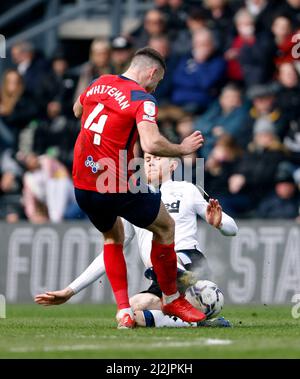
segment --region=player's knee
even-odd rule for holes
[[[130,304],[134,312],[143,310],[156,309],[161,309],[161,304],[160,299],[156,296],[152,294],[148,293],[142,293],[134,296],[130,298]]]
[[[158,229],[156,233],[156,237],[163,243],[170,243],[174,240],[175,228],[175,223],[174,221],[170,216],[165,223]]]
[[[143,310],[146,308],[144,307],[148,305],[148,300],[146,294],[137,294],[130,298],[130,305],[132,308],[134,312]]]

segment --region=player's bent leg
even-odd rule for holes
[[[122,208],[120,215],[130,222],[137,226],[153,231],[154,239],[152,243],[151,260],[161,289],[163,293],[164,304],[164,313],[170,313],[188,322],[197,321],[201,321],[206,318],[205,314],[196,309],[178,293],[176,281],[177,275],[177,258],[174,249],[174,235],[175,227],[174,222],[168,213],[164,205],[160,200],[160,196],[155,193],[142,194],[143,193],[130,200],[127,206]],[[139,212],[135,212],[138,208]]]
[[[130,298],[130,304],[134,312],[144,310],[154,309],[157,310],[161,310],[161,301],[159,297],[153,294],[149,293],[140,293],[135,295]]]
[[[219,319],[206,320],[202,322],[186,322],[177,317],[165,315],[162,311],[158,310],[145,310],[141,311],[135,311],[135,319],[138,326],[147,327],[153,327],[160,328],[165,327],[172,328],[209,327],[219,328],[230,327],[232,326],[230,322],[222,317],[217,318]]]
[[[172,328],[189,327],[198,327],[196,322],[191,323],[185,322],[178,317],[165,315],[161,310],[144,310],[142,311],[136,311],[135,316],[136,322],[138,326],[147,327],[155,327],[159,328],[166,327]]]
[[[176,281],[177,275],[177,257],[174,248],[174,237],[175,223],[168,213],[163,203],[161,201],[159,212],[154,222],[146,228],[153,232],[153,237],[151,253],[151,261],[161,289],[164,295],[169,296],[173,296],[174,299],[179,297]]]
[[[153,223],[146,228],[153,232],[153,237],[151,255],[151,259],[158,283],[163,293],[163,312],[167,314],[176,316],[187,322],[192,322],[201,321],[206,318],[205,314],[192,306],[184,297],[179,294],[176,281],[177,279],[177,257],[174,248],[174,232],[175,228],[174,221],[168,213],[162,201],[158,215]]]

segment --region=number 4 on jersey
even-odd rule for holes
[[[108,115],[101,115],[99,118],[98,122],[93,122],[94,120],[104,108],[104,104],[98,103],[97,105],[90,114],[87,118],[85,124],[84,123],[84,128],[89,130],[95,132],[94,137],[93,143],[96,145],[100,145],[101,139],[101,133],[103,132],[104,126],[108,117]]]

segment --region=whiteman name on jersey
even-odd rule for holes
[[[86,97],[97,94],[106,94],[115,99],[119,104],[121,109],[123,110],[129,107],[130,105],[129,101],[128,100],[125,95],[123,95],[122,91],[119,90],[115,87],[114,87],[107,85],[96,85],[98,86],[93,87],[86,93]]]

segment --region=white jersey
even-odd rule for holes
[[[194,249],[201,250],[197,238],[197,214],[205,220],[206,209],[208,204],[196,186],[185,181],[174,181],[170,180],[162,184],[161,188],[162,200],[166,207],[170,215],[175,220],[175,251],[190,249]],[[152,236],[152,232],[132,225],[128,222],[124,220],[125,234],[125,245],[127,245],[136,233],[138,241],[139,250],[144,263],[147,267],[151,266],[150,257]],[[221,227],[219,229],[223,235],[232,236],[236,235],[238,229],[234,220],[223,211]]]

